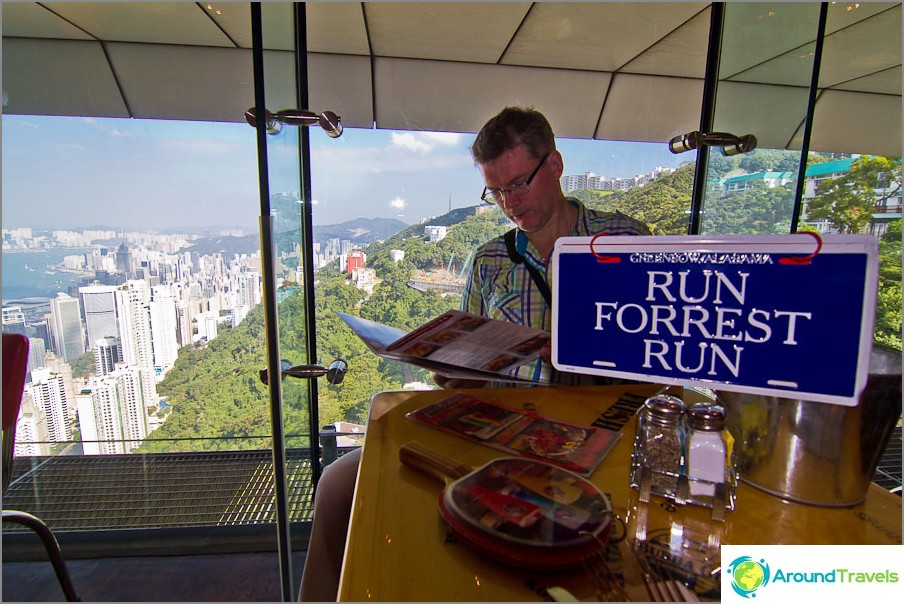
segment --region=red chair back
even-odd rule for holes
[[[4,433],[9,427],[14,427],[18,416],[24,389],[27,371],[29,342],[25,336],[20,334],[2,333],[2,426]]]

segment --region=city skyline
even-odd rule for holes
[[[257,163],[254,130],[245,124],[205,122],[3,115],[3,228],[76,229],[103,226],[115,229],[168,230],[175,228],[240,228],[249,233],[257,232],[259,209]],[[478,205],[483,182],[468,153],[474,134],[348,129],[337,140],[311,129],[312,200],[314,224],[336,224],[364,216],[399,219],[409,225],[445,213],[448,209]],[[593,173],[610,178],[627,178],[662,167],[674,168],[693,157],[673,156],[663,144],[557,139],[565,160],[565,174]],[[292,135],[268,138],[271,169],[270,193],[298,191]],[[59,200],[48,206],[46,200]]]

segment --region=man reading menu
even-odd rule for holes
[[[462,311],[550,331],[552,322],[547,271],[556,240],[563,236],[624,235],[649,235],[650,231],[644,224],[621,213],[600,212],[588,209],[578,200],[564,195],[559,182],[564,170],[562,154],[556,149],[554,133],[545,115],[530,108],[507,107],[483,126],[471,148],[472,156],[486,183],[480,199],[496,206],[517,226],[509,234],[491,240],[477,250],[462,300]],[[326,468],[319,483],[315,499],[313,525],[299,595],[300,601],[336,601],[337,592],[354,489],[360,458],[360,449],[338,459]],[[534,382],[573,385],[594,384],[593,377],[556,371],[550,364],[548,347],[541,358],[520,366],[516,374]],[[494,386],[502,384],[449,379],[435,374],[435,383],[445,388]]]

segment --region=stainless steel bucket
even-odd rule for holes
[[[848,407],[808,401],[726,392],[717,393],[727,410],[727,427],[734,437],[735,458],[741,479],[758,488],[785,499],[822,506],[853,506],[864,500],[874,472],[902,412],[902,358],[900,352],[875,346],[871,356],[869,380],[857,407]]]

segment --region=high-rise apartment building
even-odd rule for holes
[[[70,434],[67,408],[69,408],[63,376],[59,374],[55,374],[45,367],[32,372],[33,381],[25,387],[35,406],[43,412],[48,438],[51,442],[65,442],[69,440]]]
[[[94,407],[94,397],[91,389],[85,387],[76,397],[77,409],[82,447],[82,455],[97,455],[101,454],[101,443],[97,433],[97,425]]]
[[[178,331],[176,308],[176,303],[169,286],[159,285],[150,288],[149,314],[153,360],[153,366],[158,376],[162,376],[172,368],[178,355],[179,344],[177,339]]]
[[[29,391],[26,389],[23,395],[19,413],[16,424],[15,451],[15,456],[44,456],[49,455],[49,437],[47,431],[47,425],[43,409],[36,407]]]
[[[153,351],[152,347],[149,309],[150,295],[149,288],[146,282],[138,280],[130,280],[116,289],[116,304],[118,313],[117,317],[122,346],[123,362],[130,365],[153,368]]]
[[[118,321],[123,362],[127,365],[141,369],[141,379],[144,380],[141,390],[148,404],[156,404],[157,400],[154,373],[154,361],[150,313],[150,289],[146,281],[130,280],[116,290],[117,317]]]
[[[88,385],[78,396],[78,410],[83,439],[94,442],[82,443],[86,454],[121,454],[134,452],[148,433],[147,407],[156,403],[156,399],[147,398],[143,385],[153,381],[150,370],[120,363],[116,365],[114,371],[103,376],[92,379]]]
[[[180,348],[192,344],[194,309],[194,305],[184,300],[179,300],[176,306],[177,326],[178,341]]]
[[[66,361],[76,358],[85,352],[85,346],[81,320],[80,305],[78,299],[63,293],[58,293],[56,298],[50,301],[50,329],[52,349]]]

